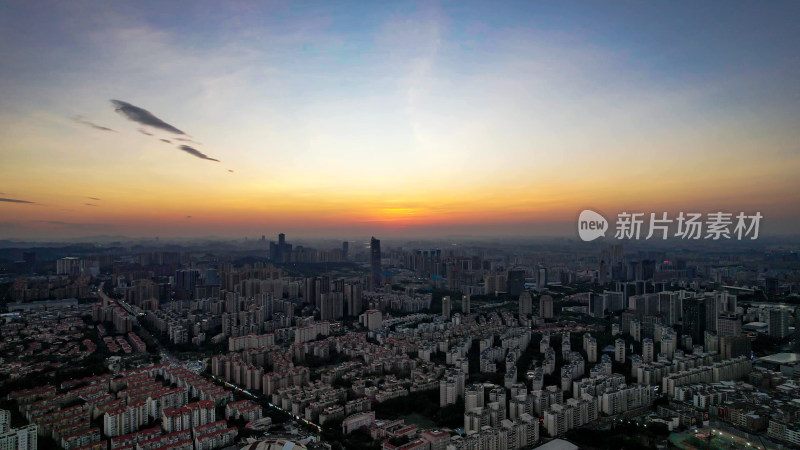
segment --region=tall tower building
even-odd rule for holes
[[[586,349],[588,362],[593,363],[597,362],[597,340],[593,336],[589,336],[587,340]]]
[[[642,327],[640,322],[637,318],[630,321],[630,334],[636,342],[640,342],[642,338]]]
[[[342,256],[343,260],[347,260],[349,255],[349,243],[348,241],[344,241],[342,244]]]
[[[526,290],[520,294],[519,299],[519,313],[520,317],[531,315],[533,313],[532,306],[532,297],[530,293]]]
[[[590,299],[589,312],[592,316],[597,317],[604,317],[606,308],[606,295],[601,294],[590,293]]]
[[[345,299],[347,307],[346,314],[350,316],[357,316],[363,311],[363,291],[360,282],[354,283],[346,283],[344,287]]]
[[[340,320],[343,315],[344,295],[341,293],[327,293],[325,294],[321,294],[321,301],[320,316],[322,321]]]
[[[654,354],[654,343],[652,339],[648,338],[644,338],[643,340],[642,355],[642,359],[644,363],[649,363],[653,362]]]
[[[451,300],[450,296],[444,296],[442,299],[442,316],[447,320],[449,320],[451,315]]]
[[[291,256],[292,250],[292,244],[287,244],[285,234],[280,232],[279,236],[278,243],[270,242],[269,247],[269,254],[270,260],[278,262],[288,262]]]
[[[624,363],[626,356],[626,345],[624,339],[617,339],[615,342],[615,361],[619,363]]]
[[[543,318],[554,318],[553,305],[553,300],[552,296],[548,295],[541,295],[539,303],[539,315]]]
[[[730,293],[726,291],[719,291],[715,292],[716,302],[719,308],[719,312],[734,313],[736,312],[737,302],[737,296]]]
[[[381,241],[372,236],[370,244],[371,264],[371,269],[374,285],[375,287],[380,286],[381,282],[381,253],[380,242]]]
[[[721,307],[720,303],[721,297],[713,294],[704,296],[706,317],[706,323],[705,330],[717,332],[717,322]]]
[[[683,301],[683,331],[692,337],[693,342],[704,342],[704,334],[706,330],[707,318],[707,306],[705,298],[688,298]]]
[[[542,267],[538,269],[537,282],[537,288],[541,290],[545,288],[546,288],[548,280],[548,275],[547,268]]]
[[[511,295],[520,295],[523,291],[525,287],[525,269],[514,269],[508,271],[507,276],[507,292]]]
[[[677,337],[672,333],[664,333],[661,338],[661,353],[664,353],[668,359],[672,360],[676,349],[677,343]]]
[[[783,308],[773,309],[769,310],[768,321],[768,332],[769,336],[782,339],[789,335],[789,322],[790,310]]]
[[[471,298],[471,294],[464,294],[462,297],[462,315],[466,315],[470,314],[471,310],[471,306],[470,304]]]
[[[720,337],[739,336],[742,332],[742,323],[741,319],[738,315],[725,313],[720,315],[718,319],[717,332],[717,336]]]
[[[705,332],[704,350],[707,352],[715,352],[719,353],[720,348],[719,345],[719,337],[715,333],[708,331]]]

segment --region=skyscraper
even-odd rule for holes
[[[542,295],[540,298],[539,313],[540,317],[545,318],[554,318],[553,305],[553,300],[552,296],[548,295]]]
[[[462,315],[466,315],[470,314],[471,310],[471,306],[470,304],[471,298],[471,294],[464,294],[462,298]]]
[[[373,236],[370,243],[371,263],[371,269],[373,281],[375,287],[380,286],[381,282],[381,254],[380,241]]]
[[[526,290],[520,294],[519,299],[519,314],[522,318],[522,316],[527,316],[532,314],[532,297],[530,293]]]
[[[615,342],[615,361],[619,363],[624,363],[626,358],[626,345],[624,339],[617,339]]]
[[[728,313],[735,313],[737,306],[737,296],[725,291],[720,291],[715,293],[715,297],[717,298],[717,305],[719,309],[719,313],[725,312]]]
[[[597,342],[595,337],[589,336],[587,340],[586,346],[587,358],[588,362],[593,363],[597,362]]]
[[[748,337],[742,335],[738,336],[732,336],[719,338],[720,355],[722,359],[729,359],[741,356],[750,356],[752,352],[751,347],[751,343]]]
[[[451,300],[450,296],[444,296],[442,299],[442,316],[446,319],[450,319],[451,313]]]
[[[507,292],[512,295],[520,295],[523,291],[525,287],[525,270],[521,269],[514,269],[508,271],[507,278]]]
[[[713,331],[717,332],[717,322],[719,313],[721,309],[720,304],[721,298],[716,295],[707,295],[703,298],[705,299],[706,323],[705,330]]]
[[[362,285],[358,282],[354,283],[346,283],[344,287],[346,310],[346,315],[353,316],[357,316],[363,311],[363,300]]]
[[[652,339],[648,338],[644,338],[642,348],[642,359],[644,363],[652,363],[654,356],[654,343]]]
[[[56,260],[56,273],[59,275],[78,275],[84,273],[85,263],[81,258],[75,257],[64,257]]]
[[[541,290],[545,288],[547,285],[548,279],[548,275],[547,268],[542,267],[538,269],[537,284],[537,288]]]
[[[270,260],[278,262],[288,262],[290,255],[292,251],[292,245],[286,243],[285,234],[280,232],[278,243],[272,242],[271,240],[269,247],[269,254]]]
[[[195,285],[196,285],[200,277],[200,273],[198,269],[183,269],[175,271],[174,284],[175,298],[181,300],[187,300],[192,299]]]
[[[320,311],[320,317],[322,321],[336,320],[341,319],[343,315],[344,297],[343,293],[327,293],[319,295],[321,304]]]
[[[635,342],[640,342],[642,338],[642,329],[641,322],[637,319],[633,319],[630,323],[630,334]]]
[[[692,337],[693,342],[704,342],[704,333],[706,330],[707,315],[705,298],[688,298],[683,301],[683,331]]]
[[[673,333],[664,333],[661,338],[661,353],[664,353],[670,361],[673,357],[677,346],[676,337]]]
[[[737,336],[741,335],[742,329],[741,318],[735,314],[721,314],[718,319],[717,334],[718,337],[722,337]]]
[[[349,243],[348,241],[344,241],[342,244],[342,256],[343,260],[347,260],[348,259],[349,251]]]
[[[590,293],[590,299],[589,312],[592,316],[597,317],[604,317],[606,308],[606,296],[602,294]]]
[[[769,336],[780,339],[786,338],[789,334],[789,322],[790,310],[783,308],[773,309],[769,310],[768,323],[768,330]]]

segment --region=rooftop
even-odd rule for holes
[[[800,361],[800,354],[796,353],[778,353],[770,355],[761,358],[758,360],[764,362],[777,364],[794,363]]]
[[[559,439],[554,439],[549,442],[540,446],[534,448],[540,450],[578,450],[579,447],[565,440]]]

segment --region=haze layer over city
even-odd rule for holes
[[[7,1],[0,11],[0,449],[498,450],[799,448],[800,444],[800,232],[800,5],[796,2],[551,2],[188,2]]]

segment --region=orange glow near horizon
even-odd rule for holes
[[[294,5],[283,12],[253,5],[206,4],[188,9],[165,3],[153,8],[116,3],[102,9],[65,2],[43,9],[19,1],[0,17],[0,91],[4,92],[0,118],[0,239],[102,236],[262,236],[282,232],[323,236],[374,235],[573,235],[576,216],[585,208],[612,215],[622,212],[762,212],[764,234],[796,233],[800,228],[800,163],[796,66],[796,25],[780,4],[745,13],[711,7],[690,15],[675,5],[597,8],[536,5],[441,5],[425,2],[390,9],[329,3]],[[775,26],[747,26],[756,15]],[[672,40],[677,30],[686,37],[680,43]],[[369,20],[356,20],[363,7]]]

